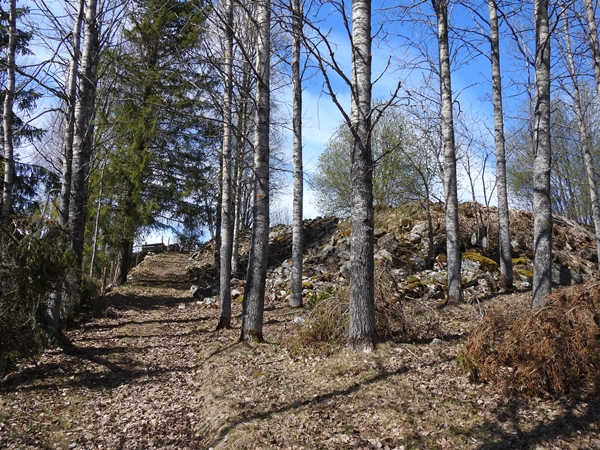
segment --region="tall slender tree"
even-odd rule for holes
[[[534,195],[533,201],[534,215],[534,259],[532,307],[537,308],[545,304],[552,287],[552,215],[550,193],[551,152],[550,129],[550,34],[548,8],[548,0],[534,0],[534,19],[536,35],[535,66],[535,88],[534,131],[533,147],[534,151],[534,177],[533,181]]]
[[[90,0],[86,3],[84,23],[84,40],[81,58],[81,75],[78,97],[75,107],[75,126],[73,142],[71,197],[69,204],[69,224],[73,248],[78,265],[81,269],[83,261],[84,234],[87,211],[88,178],[92,153],[95,106],[97,82],[97,73],[99,53],[99,24],[97,18],[97,0]]]
[[[579,88],[573,92],[575,105],[579,105],[579,111],[575,110],[580,124],[580,133],[583,139],[584,157],[590,192],[590,197],[592,204],[592,211],[595,228],[598,265],[600,269],[600,209],[596,179],[592,158],[590,151],[590,143],[588,134],[584,125],[580,120],[583,113],[580,99]],[[587,36],[591,52],[596,87],[600,102],[600,50],[594,8],[591,0],[584,0],[585,5],[588,30]],[[567,52],[570,57],[569,66],[574,85],[577,85],[576,76],[572,59],[572,52]],[[565,21],[565,28],[569,24]],[[567,32],[567,40],[569,39]]]
[[[234,209],[232,192],[233,150],[232,152],[233,138],[232,109],[233,85],[233,19],[234,13],[232,0],[225,0],[225,40],[224,73],[223,120],[222,162],[221,227],[220,274],[220,288],[221,314],[217,329],[231,327],[231,280]]]
[[[373,228],[374,224],[373,211],[373,163],[371,147],[371,92],[372,88],[371,75],[372,56],[371,51],[371,0],[352,0],[352,73],[351,96],[351,129],[352,133],[351,162],[352,196],[350,282],[350,308],[349,345],[356,350],[369,351],[374,350],[376,335],[374,309],[374,289]]]
[[[258,31],[257,41],[256,80],[256,124],[253,166],[255,175],[254,188],[253,222],[251,246],[243,301],[241,341],[263,341],[263,335],[262,330],[263,322],[265,286],[268,256],[269,214],[269,162],[270,96],[271,4],[270,0],[259,0],[257,8],[256,24]]]
[[[2,197],[2,204],[1,217],[3,225],[8,223],[13,204],[12,199],[13,180],[15,170],[13,140],[13,104],[15,96],[15,78],[16,66],[15,62],[17,47],[17,30],[16,21],[17,17],[16,0],[9,0],[8,29],[8,46],[6,54],[6,59],[7,83],[3,105],[3,119],[2,123],[3,127],[4,163],[4,179]]]
[[[291,284],[290,307],[302,307],[302,271],[304,234],[303,229],[303,170],[302,127],[302,82],[300,68],[301,46],[303,16],[302,7],[299,0],[292,0],[290,7],[292,15],[292,58],[291,67],[293,99],[293,116],[292,120],[293,136],[293,175],[294,183],[292,219],[293,223],[292,238],[292,263]]]
[[[74,22],[72,37],[72,53],[67,77],[65,97],[65,121],[63,142],[61,176],[61,186],[59,212],[58,222],[63,225],[67,225],[69,221],[69,208],[71,196],[72,167],[74,134],[75,128],[75,108],[77,97],[78,74],[80,62],[81,28],[82,28],[84,9],[84,0],[79,0]]]
[[[450,51],[448,33],[448,0],[432,0],[437,19],[437,32],[439,63],[440,93],[441,99],[441,121],[442,143],[444,154],[444,183],[446,202],[446,237],[448,289],[448,304],[455,304],[462,301],[460,239],[459,230],[456,155],[453,112],[453,104],[451,82]]]
[[[504,289],[512,289],[513,282],[512,259],[510,241],[510,230],[506,176],[506,161],[503,106],[500,57],[500,45],[498,19],[498,6],[496,0],[488,0],[488,5],[490,21],[490,41],[491,51],[490,56],[492,72],[492,93],[494,112],[494,130],[495,144],[498,215],[500,267],[501,277],[501,284]]]
[[[573,106],[575,113],[579,136],[587,178],[591,207],[596,239],[596,246],[597,254],[600,255],[600,201],[598,197],[598,189],[592,154],[592,140],[588,128],[584,111],[583,99],[580,90],[580,82],[577,68],[575,64],[574,55],[571,44],[571,35],[569,22],[569,18],[564,10],[563,24],[564,40],[563,38],[564,46],[561,53],[568,71],[570,80],[569,86],[565,90],[572,100]],[[600,268],[600,259],[598,263]]]

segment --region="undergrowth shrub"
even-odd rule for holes
[[[488,314],[470,335],[458,360],[459,365],[474,378],[491,381],[506,392],[539,396],[546,394],[558,396],[592,390],[596,392],[600,381],[600,284],[563,289],[550,295],[546,306],[537,309],[506,307],[495,310]]]
[[[75,262],[66,229],[53,222],[38,218],[27,217],[16,220],[11,226],[10,230],[4,229],[0,230],[0,238],[2,243],[0,263],[0,372],[18,357],[35,357],[42,349],[47,338],[44,327],[46,314],[51,293],[55,293],[63,299],[63,310],[71,310],[78,299],[78,293],[62,287],[74,285],[75,275]]]
[[[426,304],[425,300],[408,299],[403,297],[396,288],[397,283],[388,271],[381,270],[376,273],[375,294],[375,322],[377,335],[380,340],[387,339],[402,342],[412,342],[432,339],[439,336],[441,328],[437,311]],[[349,288],[346,286],[329,289],[316,294],[307,301],[307,305],[311,310],[299,334],[299,338],[294,345],[297,352],[303,347],[312,347],[319,350],[332,351],[347,344],[349,329]]]

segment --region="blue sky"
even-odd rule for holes
[[[376,30],[378,20],[385,20],[390,33],[384,42],[373,41],[373,80],[381,77],[373,87],[372,99],[388,99],[397,86],[398,80],[402,82],[403,89],[417,89],[425,75],[420,69],[402,68],[403,60],[416,60],[419,53],[409,47],[401,46],[403,39],[391,34],[405,34],[420,41],[430,55],[437,58],[437,47],[433,35],[424,28],[417,30],[390,21],[395,18],[396,8],[385,9],[385,4],[379,1],[373,3],[374,18],[373,30]],[[303,153],[305,172],[310,176],[326,143],[343,120],[342,115],[324,90],[321,75],[317,74],[304,82],[303,107],[304,127],[303,131],[304,149]],[[487,119],[491,130],[492,106],[489,99],[490,85],[490,64],[488,59],[474,52],[468,56],[462,56],[463,60],[459,67],[455,63],[452,84],[456,102],[460,103],[461,115]],[[334,45],[336,59],[343,65],[348,75],[350,66],[350,44],[338,12],[333,12],[329,9],[327,18],[322,25],[322,30],[331,29],[330,40]],[[338,98],[348,112],[350,103],[349,87],[335,75],[330,72]],[[310,218],[318,215],[310,188],[305,186],[304,216]],[[461,27],[472,26],[471,17],[463,10],[456,10],[451,20],[456,20]],[[463,175],[461,194],[462,200],[471,200],[471,195]],[[488,183],[491,183],[492,173],[489,169],[495,164],[493,159],[488,164]],[[482,52],[489,52],[489,44],[484,41],[480,47]],[[291,192],[280,203],[291,205]],[[487,17],[487,3],[482,3],[485,9],[481,11],[482,16]],[[509,71],[508,61],[503,61],[505,71]],[[291,150],[291,134],[288,134],[288,146]],[[431,11],[431,7],[428,2],[423,9]],[[481,195],[482,189],[477,185],[477,194]],[[389,59],[391,64],[382,76]],[[291,94],[286,93],[285,98],[291,98]],[[405,96],[405,92],[401,91],[399,96]],[[506,50],[501,57],[506,57]],[[484,202],[480,196],[479,201]]]

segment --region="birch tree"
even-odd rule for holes
[[[441,103],[441,123],[442,143],[444,154],[444,182],[446,205],[445,219],[446,225],[447,269],[448,304],[455,304],[462,301],[460,244],[458,212],[456,153],[454,130],[453,105],[451,82],[450,57],[450,52],[448,34],[448,5],[447,0],[432,0],[437,19],[437,32],[439,63],[440,91]]]
[[[349,346],[357,350],[370,351],[374,349],[376,336],[374,312],[374,291],[373,226],[373,162],[371,148],[371,65],[372,61],[371,48],[371,0],[352,0],[352,73],[351,96],[351,128],[353,139],[351,150],[351,175],[352,183],[350,285],[350,305]]]
[[[269,168],[270,92],[270,42],[271,4],[270,0],[262,0],[258,3],[257,12],[257,24],[258,34],[257,39],[256,82],[256,123],[254,153],[254,171],[255,175],[254,188],[253,223],[251,244],[242,310],[242,325],[240,341],[263,341],[262,331],[263,321],[265,286],[268,256],[269,214]]]
[[[583,113],[581,106],[581,95],[580,95],[572,58],[572,52],[568,49],[567,54],[569,57],[569,70],[573,83],[574,91],[572,92],[579,124],[581,137],[583,142],[584,158],[588,180],[593,219],[595,228],[598,266],[600,270],[600,202],[598,198],[598,193],[592,157],[590,151],[590,139],[585,126],[581,120]],[[588,29],[587,35],[592,57],[592,61],[596,86],[600,102],[600,50],[594,10],[592,0],[584,0],[586,10],[586,14]],[[566,42],[569,43],[568,23],[565,20]]]
[[[86,5],[84,23],[84,41],[81,59],[81,76],[78,100],[75,107],[75,126],[73,142],[73,159],[71,191],[71,200],[69,206],[69,225],[71,232],[73,249],[76,257],[78,266],[81,267],[83,258],[83,244],[86,216],[86,210],[89,168],[93,142],[93,124],[96,94],[97,71],[99,48],[99,25],[97,19],[97,0],[89,0]]]
[[[488,4],[490,23],[490,34],[489,38],[491,50],[490,55],[492,74],[492,93],[494,113],[494,129],[496,164],[496,183],[498,208],[499,248],[501,280],[501,284],[504,289],[512,289],[513,282],[512,259],[510,241],[510,231],[506,174],[506,161],[502,88],[500,62],[500,45],[498,21],[498,8],[496,0],[488,0]]]
[[[538,308],[545,305],[547,296],[551,293],[552,281],[552,215],[550,193],[551,148],[550,141],[550,36],[548,6],[548,0],[534,0],[534,19],[536,35],[535,64],[535,86],[534,133],[533,145],[534,151],[534,177],[533,181],[534,193],[533,201],[534,215],[534,258],[532,308]]]
[[[13,123],[12,124],[13,112],[13,105],[15,94],[15,73],[16,71],[15,62],[17,46],[17,35],[16,18],[17,14],[16,5],[16,0],[9,0],[8,33],[8,46],[6,56],[7,83],[3,106],[3,126],[4,160],[4,179],[2,197],[2,203],[1,218],[3,224],[8,224],[12,207],[12,192],[14,172]]]
[[[303,249],[303,186],[302,129],[302,81],[300,71],[301,41],[302,32],[303,14],[299,0],[292,0],[290,7],[292,15],[292,57],[291,68],[292,74],[293,112],[292,124],[293,134],[293,178],[294,182],[293,203],[292,254],[292,261],[290,307],[302,307],[302,271]]]
[[[233,5],[232,0],[225,0],[225,40],[224,73],[223,121],[222,168],[221,223],[220,277],[221,316],[216,329],[231,328],[231,280],[233,232],[234,221],[232,194],[232,153],[233,135],[232,125],[233,67]]]
[[[58,220],[60,224],[67,225],[69,220],[69,209],[71,194],[73,147],[75,124],[75,108],[77,97],[78,73],[80,62],[81,29],[83,20],[84,6],[84,0],[79,0],[74,22],[72,37],[72,53],[67,78],[65,98],[66,120],[63,141],[60,202]]]

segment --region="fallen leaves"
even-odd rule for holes
[[[81,324],[69,333],[71,348],[47,350],[36,364],[24,365],[0,385],[0,448],[15,449],[61,448],[86,449],[315,449],[474,449],[497,444],[518,446],[529,440],[540,448],[599,448],[599,404],[592,400],[575,404],[540,399],[517,403],[504,400],[488,386],[472,382],[455,366],[461,340],[443,341],[440,345],[383,343],[369,356],[343,349],[330,355],[317,354],[292,355],[277,342],[291,337],[299,328],[291,323],[295,315],[281,302],[265,314],[270,324],[264,336],[273,343],[250,345],[237,342],[239,329],[212,331],[218,320],[218,310],[196,306],[187,289],[153,285],[129,286],[125,291],[115,293],[114,303],[109,302],[108,314]],[[446,335],[464,335],[480,313],[476,307],[465,305],[440,313]],[[138,273],[151,277],[148,266]],[[234,316],[233,325],[239,328],[239,316]],[[234,304],[234,315],[239,314],[239,304]]]

